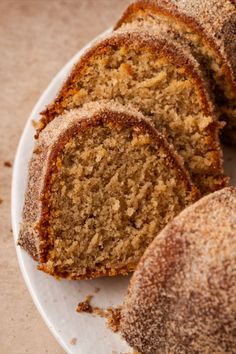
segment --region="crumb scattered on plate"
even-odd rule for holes
[[[71,339],[70,342],[71,345],[76,345],[77,341],[77,337],[76,339],[75,337]]]
[[[93,311],[93,309],[90,303],[90,301],[91,301],[93,297],[92,295],[88,295],[85,299],[84,301],[80,302],[77,306],[76,310],[77,312],[81,312],[92,313]]]
[[[84,301],[80,302],[77,306],[76,311],[79,312],[84,312],[101,317],[106,319],[106,324],[108,328],[115,332],[115,333],[119,331],[120,326],[121,310],[121,306],[119,306],[115,308],[110,307],[106,309],[103,309],[96,306],[91,306],[91,301],[93,297],[93,295],[88,295],[85,299]]]
[[[114,332],[116,333],[117,332],[120,330],[120,326],[121,312],[121,306],[114,308],[108,308],[107,310],[106,319],[106,323],[108,327],[109,328]]]

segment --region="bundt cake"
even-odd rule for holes
[[[223,136],[225,141],[229,143],[236,143],[236,41],[236,15],[235,0],[137,0],[129,6],[115,27],[116,29],[127,23],[134,23],[139,24],[143,22],[158,26],[161,30],[163,26],[169,28],[169,32],[168,36],[177,41],[181,38],[184,38],[192,48],[193,52],[204,66],[209,73],[208,77],[212,79],[211,83],[218,106],[221,119],[228,123],[225,127]]]
[[[219,124],[216,120],[208,88],[199,64],[188,51],[177,44],[171,43],[161,36],[153,35],[149,32],[142,31],[141,34],[133,25],[129,25],[124,29],[115,32],[92,47],[87,52],[75,66],[72,72],[59,93],[55,101],[42,113],[41,130],[58,115],[67,110],[82,106],[86,102],[104,99],[108,101],[112,99],[124,105],[130,103],[147,117],[153,121],[158,131],[166,135],[168,141],[173,144],[178,152],[184,159],[186,167],[190,172],[193,181],[200,189],[203,194],[224,187],[228,179],[223,176],[222,161],[222,155],[219,143]]]
[[[35,147],[29,169],[29,178],[23,213],[23,221],[18,242],[39,264],[39,269],[55,276],[73,279],[92,278],[105,275],[125,274],[133,270],[148,245],[159,231],[183,209],[198,198],[198,192],[191,182],[188,174],[182,164],[182,160],[168,144],[164,137],[138,112],[131,107],[125,107],[113,102],[109,103],[88,103],[83,108],[68,111],[52,120],[41,133]]]
[[[236,353],[236,209],[236,188],[229,187],[213,193],[203,198],[182,212],[162,230],[145,252],[131,280],[127,296],[121,314],[121,332],[130,345],[136,349],[141,354],[161,354],[165,353],[178,354],[206,354],[213,353],[217,354]]]

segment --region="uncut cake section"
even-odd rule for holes
[[[235,301],[236,289],[236,272],[235,268],[236,256],[236,244],[235,240],[236,228],[236,187],[228,187],[202,198],[194,204],[188,207],[162,230],[145,252],[131,280],[121,313],[121,332],[129,344],[141,354],[166,353],[200,353],[204,354],[213,353],[221,354],[230,353],[235,353],[236,343],[236,305]]]
[[[131,108],[127,110],[122,106],[116,104],[92,103],[81,109],[74,110],[56,118],[41,132],[34,151],[29,170],[29,178],[25,201],[22,226],[20,232],[19,243],[39,264],[40,269],[54,276],[72,279],[92,278],[107,275],[125,274],[134,270],[145,249],[159,231],[177,214],[188,205],[194,202],[200,195],[191,182],[188,173],[184,168],[181,160],[165,140],[141,114]]]
[[[235,56],[236,48],[236,11],[234,0],[210,0],[204,1],[196,0],[191,0],[187,1],[183,0],[137,0],[129,6],[115,27],[116,29],[128,23],[148,23],[152,26],[157,26],[161,31],[165,26],[168,30],[167,35],[175,41],[186,41],[194,53],[206,68],[215,96],[221,120],[226,121],[223,137],[226,143],[232,144],[236,142],[236,60]]]
[[[187,49],[170,42],[164,37],[145,31],[140,32],[135,26],[131,25],[110,35],[91,47],[75,66],[69,77],[61,89],[55,101],[42,112],[41,126],[39,132],[54,118],[65,111],[78,107],[82,107],[84,103],[104,99],[108,101],[112,99],[124,105],[130,103],[139,110],[154,123],[158,131],[162,132],[183,158],[194,182],[200,189],[203,194],[224,187],[227,183],[227,178],[223,175],[222,156],[219,140],[219,131],[222,125],[216,120],[215,110],[204,74],[200,65]]]

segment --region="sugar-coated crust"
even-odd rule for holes
[[[51,273],[50,269],[44,264],[47,259],[48,244],[47,233],[47,223],[49,212],[48,208],[49,190],[49,180],[51,175],[57,168],[56,163],[57,157],[60,151],[69,140],[75,135],[88,129],[89,127],[98,125],[102,123],[111,125],[114,127],[126,125],[132,127],[137,132],[147,132],[159,146],[163,146],[166,152],[167,160],[171,168],[175,168],[178,172],[179,180],[184,181],[190,200],[194,201],[199,197],[199,193],[197,189],[191,182],[188,173],[183,166],[183,161],[169,145],[163,136],[157,132],[155,128],[144,118],[142,114],[133,109],[131,106],[125,107],[111,101],[110,103],[98,102],[87,104],[81,109],[74,110],[67,112],[63,115],[56,118],[44,129],[36,143],[29,169],[29,173],[28,184],[26,192],[23,214],[23,220],[18,243],[36,260],[40,263],[39,268],[56,276],[70,277],[70,275]],[[80,274],[71,276],[71,278],[84,278],[95,277],[101,275],[123,274],[129,270],[131,266],[126,269],[109,269],[104,272],[88,270],[88,274],[81,276]]]
[[[151,13],[157,14],[170,19],[178,24],[183,24],[199,36],[200,40],[206,44],[209,48],[215,52],[217,57],[221,60],[221,68],[222,72],[227,79],[230,89],[230,95],[236,100],[236,29],[236,1],[234,0],[148,0],[137,0],[128,7],[121,18],[113,29],[117,29],[121,26],[132,21],[132,16],[137,12],[145,10]],[[228,144],[236,144],[236,116],[233,124],[229,124],[224,128],[223,140]],[[222,119],[225,119],[225,113],[222,113]]]
[[[235,353],[236,343],[235,333],[236,329],[236,273],[235,269],[236,259],[236,187],[229,187],[213,193],[201,199],[181,212],[175,219],[166,226],[146,250],[132,278],[124,304],[121,319],[121,331],[127,342],[142,354],[154,354],[171,353],[175,354],[200,353],[206,354],[213,353],[221,354],[226,353]]]
[[[235,54],[236,50],[236,33],[235,29],[236,23],[236,11],[235,6],[231,3],[235,4],[235,0],[202,0],[198,1],[194,0],[137,0],[128,7],[121,18],[116,25],[115,28],[116,29],[128,22],[134,12],[146,9],[165,16],[172,18],[178,22],[183,23],[198,34],[204,42],[208,43],[210,47],[214,49],[222,60],[225,73],[232,85],[232,89],[236,97],[236,58]]]
[[[69,92],[76,92],[76,82],[80,76],[81,77],[88,66],[90,61],[101,53],[108,51],[112,46],[113,48],[124,46],[133,48],[138,50],[142,49],[153,53],[157,53],[158,58],[160,54],[176,66],[182,67],[192,80],[202,102],[202,108],[205,115],[215,116],[215,108],[212,102],[210,93],[205,76],[198,62],[188,50],[180,45],[180,44],[168,42],[167,38],[161,35],[159,37],[145,30],[141,33],[138,29],[131,25],[127,25],[124,29],[117,30],[103,39],[93,45],[81,58],[74,68],[62,87],[53,103],[48,106],[41,114],[41,124],[37,134],[52,120],[58,115],[63,113],[66,109],[63,105],[63,100],[67,97]]]

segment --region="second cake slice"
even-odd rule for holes
[[[202,193],[208,193],[224,186],[226,182],[222,167],[222,155],[219,143],[219,123],[215,120],[214,107],[211,101],[206,81],[199,64],[188,51],[180,46],[170,42],[164,37],[150,34],[150,31],[139,33],[138,29],[131,25],[114,33],[93,46],[81,59],[75,66],[73,71],[64,85],[54,103],[47,108],[42,114],[41,129],[50,121],[66,110],[82,106],[86,102],[104,99],[108,101],[112,99],[124,105],[131,104],[138,109],[155,124],[156,128],[165,135],[169,141],[183,158],[187,169],[188,169],[195,184],[201,189]]]

